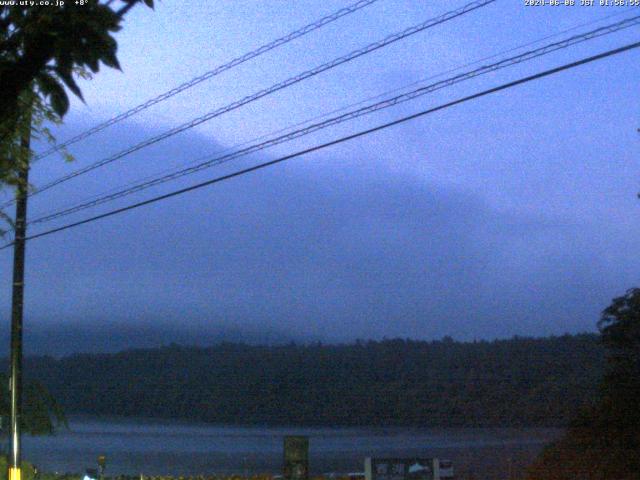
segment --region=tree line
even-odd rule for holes
[[[578,408],[594,400],[604,369],[604,350],[598,336],[591,334],[544,338],[515,338],[508,340],[461,343],[448,338],[432,342],[396,339],[340,345],[321,344],[256,346],[237,343],[222,343],[205,348],[172,345],[160,348],[129,350],[112,354],[77,354],[61,358],[31,357],[25,361],[26,378],[43,384],[67,413],[175,418],[230,424],[303,425],[506,426],[565,425]]]

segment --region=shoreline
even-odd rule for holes
[[[524,428],[451,428],[413,429],[371,427],[363,428],[324,427],[320,428],[282,427],[277,428],[221,426],[200,423],[133,421],[129,419],[117,421],[96,417],[70,417],[70,431],[63,431],[52,437],[24,437],[24,458],[32,462],[43,472],[83,472],[87,468],[94,468],[98,455],[107,455],[106,476],[126,475],[173,476],[189,476],[282,474],[283,435],[298,434],[309,436],[309,466],[311,475],[364,471],[364,457],[435,457],[452,460],[457,473],[473,472],[476,478],[502,478],[509,472],[518,472],[533,460],[543,447],[561,434],[562,429]]]

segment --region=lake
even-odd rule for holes
[[[86,468],[95,466],[97,456],[103,454],[107,457],[107,474],[189,475],[275,473],[281,472],[283,436],[290,434],[310,436],[310,469],[312,473],[363,471],[364,456],[434,456],[451,459],[459,473],[472,471],[479,478],[519,471],[534,458],[544,445],[561,434],[558,429],[472,428],[419,429],[407,428],[305,428],[221,426],[161,420],[71,417],[68,430],[63,430],[53,437],[25,437],[23,441],[24,457],[45,471],[82,472]]]

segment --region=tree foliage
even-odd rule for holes
[[[153,0],[121,0],[119,9],[112,8],[113,0],[107,0],[104,4],[97,0],[90,0],[79,6],[69,0],[61,6],[25,6],[18,2],[13,5],[0,5],[0,184],[15,184],[20,165],[28,161],[29,152],[20,151],[21,138],[25,128],[33,128],[32,136],[43,135],[48,142],[55,141],[46,127],[47,123],[59,124],[69,108],[69,100],[65,87],[82,99],[82,93],[76,82],[76,77],[99,71],[100,63],[113,68],[120,68],[117,58],[117,43],[112,34],[119,30],[125,13],[138,3],[142,2],[153,7]],[[0,211],[0,217],[6,220],[8,216]]]
[[[28,163],[31,152],[22,147],[21,140],[26,131],[31,130],[32,141],[42,140],[53,145],[55,140],[47,125],[59,124],[70,106],[66,88],[82,99],[82,93],[76,82],[77,77],[91,77],[90,72],[98,72],[101,64],[118,69],[117,44],[113,34],[119,30],[125,13],[138,3],[144,2],[147,6],[153,7],[153,0],[108,0],[102,3],[97,0],[88,0],[79,5],[70,0],[59,6],[28,6],[16,1],[14,5],[0,5],[0,186],[8,185],[15,186],[19,180],[18,172]],[[11,225],[10,217],[0,209],[0,219]],[[72,159],[65,149],[60,152],[67,160]],[[6,232],[0,228],[0,236]]]
[[[21,424],[23,432],[34,435],[53,434],[57,427],[67,425],[66,419],[63,411],[60,405],[56,400],[40,382],[34,381],[25,383],[23,391],[23,400],[22,419]],[[4,375],[0,375],[0,416],[4,421],[2,427],[4,429],[9,427],[8,422],[10,410],[10,396],[8,388],[8,378]]]
[[[601,340],[606,349],[606,367],[599,389],[597,401],[577,414],[564,437],[547,448],[532,467],[530,478],[542,480],[546,479],[571,480],[578,478],[589,480],[609,479],[628,480],[640,478],[640,288],[632,288],[624,295],[613,300],[611,305],[605,309],[598,324],[601,334]]]
[[[579,405],[595,396],[595,386],[602,373],[604,356],[595,334],[541,339],[520,338],[491,342],[460,343],[450,340],[430,342],[398,340],[362,342],[350,345],[305,345],[259,346],[225,343],[207,348],[171,347],[127,351],[116,354],[76,355],[59,359],[43,357],[26,359],[25,374],[44,383],[69,413],[180,418],[223,423],[357,425],[457,426],[564,425]]]
[[[614,299],[611,305],[604,310],[598,325],[603,343],[609,351],[609,358],[613,365],[621,361],[626,364],[628,362],[637,363],[640,358],[640,288],[634,288],[627,291],[625,295]]]
[[[91,0],[79,6],[69,0],[61,7],[24,6],[17,5],[0,7],[0,119],[15,119],[15,114],[19,109],[19,95],[30,88],[34,82],[38,89],[49,101],[56,114],[62,118],[68,109],[69,102],[64,86],[82,99],[82,94],[74,78],[74,70],[79,67],[95,72],[99,71],[100,63],[113,68],[120,68],[116,55],[117,43],[112,34],[120,30],[124,14],[137,3],[143,2],[149,6],[153,6],[153,0],[122,0],[123,6],[118,9],[112,8],[113,0],[103,2]]]
[[[55,145],[55,138],[50,129],[50,125],[59,125],[62,121],[60,116],[36,92],[26,91],[21,94],[22,103],[31,105],[30,109],[24,108],[18,116],[13,134],[0,139],[0,189],[6,186],[17,187],[22,181],[19,174],[21,169],[28,168],[32,155],[31,149],[25,148],[21,140],[28,132],[32,141],[39,141],[45,144]],[[12,230],[13,226],[12,218],[0,208],[0,237],[5,236],[7,227]],[[64,148],[59,152],[66,161],[73,161],[73,156]],[[88,76],[84,72],[82,76]]]

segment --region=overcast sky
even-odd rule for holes
[[[28,243],[25,326],[28,350],[39,351],[35,338],[48,341],[45,351],[107,349],[178,342],[205,344],[222,331],[256,339],[348,341],[358,338],[407,337],[429,340],[447,335],[466,340],[594,331],[599,315],[613,297],[638,284],[640,224],[638,214],[640,123],[640,52],[634,51],[483,98],[217,185]],[[523,0],[502,0],[288,88],[30,199],[30,218],[253,139],[316,116],[582,24],[587,25],[550,41],[620,20],[625,11],[616,7],[526,7]],[[75,100],[57,136],[61,141],[252,49],[349,4],[348,0],[247,1],[161,1],[154,11],[136,7],[118,36],[122,72],[106,69],[81,85],[87,104]],[[124,148],[383,37],[467,3],[463,1],[380,0],[373,5],[206,82],[73,146],[74,164],[53,156],[34,164],[31,177],[36,187]],[[242,168],[437,105],[513,79],[638,40],[640,28],[634,28],[452,87],[411,102],[46,225],[31,228],[34,233]],[[8,333],[10,305],[11,251],[0,251],[1,291],[0,306]]]

